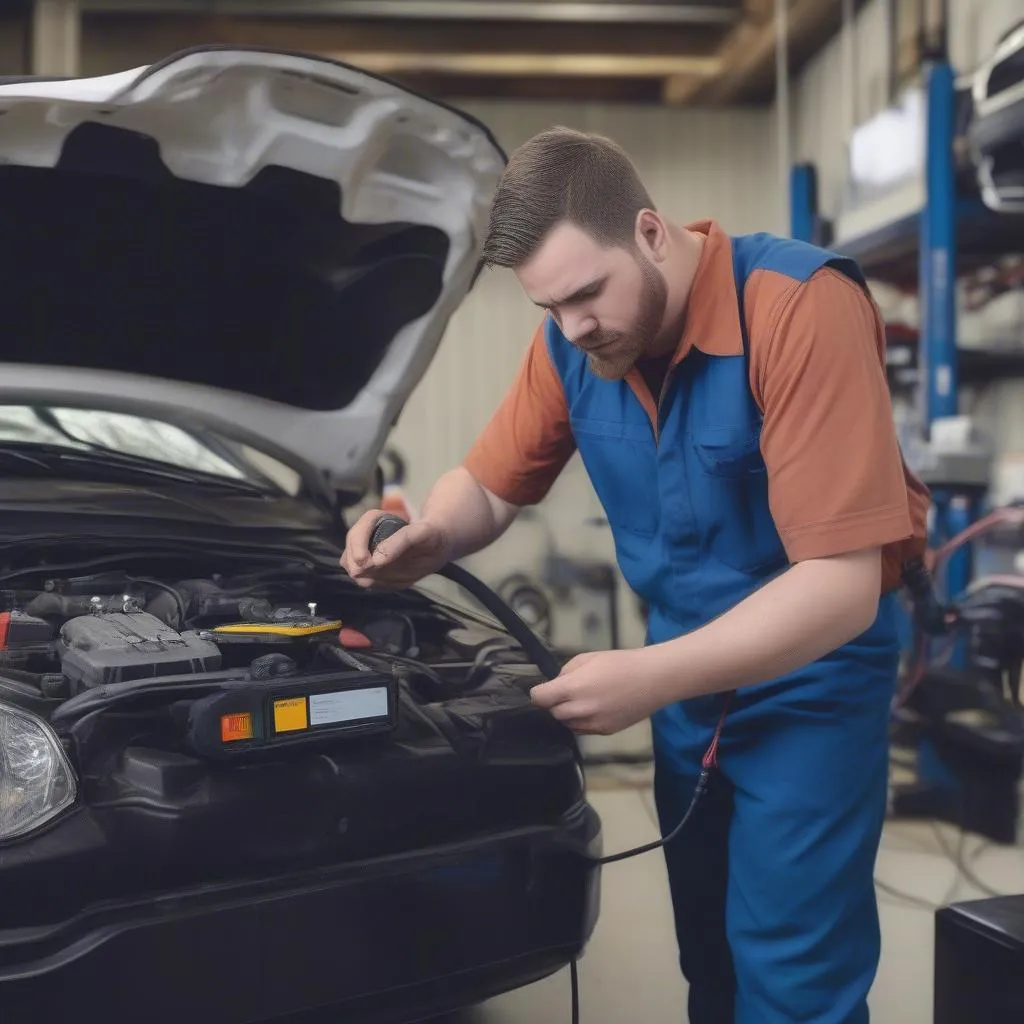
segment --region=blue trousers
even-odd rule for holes
[[[727,719],[719,752],[719,768],[687,827],[665,850],[682,972],[689,983],[690,1024],[861,1024],[869,1020],[867,1000],[880,957],[880,931],[873,876],[887,802],[889,709],[897,674],[898,644],[876,634],[855,656],[823,661],[795,679],[738,692]],[[655,794],[663,835],[677,823],[691,800],[702,757],[722,706],[721,696],[677,705],[670,728],[661,730],[655,719]]]

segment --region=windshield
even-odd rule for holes
[[[172,468],[265,486],[269,484],[289,494],[297,494],[301,486],[298,475],[288,467],[265,455],[215,435],[193,433],[171,423],[131,415],[91,409],[15,406],[0,406],[0,444],[10,443],[61,446],[73,450],[90,451],[103,450],[144,459]]]

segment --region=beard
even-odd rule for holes
[[[641,256],[638,260],[641,272],[641,290],[637,315],[633,325],[625,332],[605,332],[598,330],[587,337],[587,348],[608,345],[606,350],[587,353],[588,364],[592,372],[603,380],[621,380],[652,345],[663,323],[667,302],[667,285],[655,266]]]

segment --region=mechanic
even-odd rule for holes
[[[898,665],[896,594],[903,564],[924,551],[928,490],[906,469],[896,436],[884,365],[885,326],[856,265],[819,248],[766,234],[730,237],[714,219],[679,227],[658,213],[628,156],[608,139],[556,127],[531,139],[512,154],[493,203],[483,262],[513,270],[525,294],[545,312],[512,387],[465,459],[435,484],[416,523],[402,528],[371,556],[366,543],[377,514],[367,512],[351,531],[342,564],[362,586],[405,587],[444,563],[476,552],[503,534],[521,507],[540,501],[577,450],[607,514],[623,576],[649,607],[646,644],[640,649],[591,652],[569,660],[560,676],[533,689],[533,699],[579,733],[609,734],[652,718],[658,814],[666,832],[683,816],[724,703],[731,698],[719,752],[720,768],[685,834],[665,849],[681,964],[688,986],[692,1024],[857,1024],[868,1021],[867,999],[881,951],[873,872],[887,802],[888,724]]]

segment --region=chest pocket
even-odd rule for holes
[[[660,517],[658,490],[657,456],[651,429],[648,425],[573,416],[571,423],[578,450],[611,527],[615,530],[650,538],[657,533]]]
[[[772,518],[769,501],[768,475],[760,450],[760,430],[756,424],[741,423],[734,426],[706,425],[694,426],[689,433],[692,491],[692,498],[705,551],[729,567],[744,573],[755,573],[784,566],[786,555]]]

